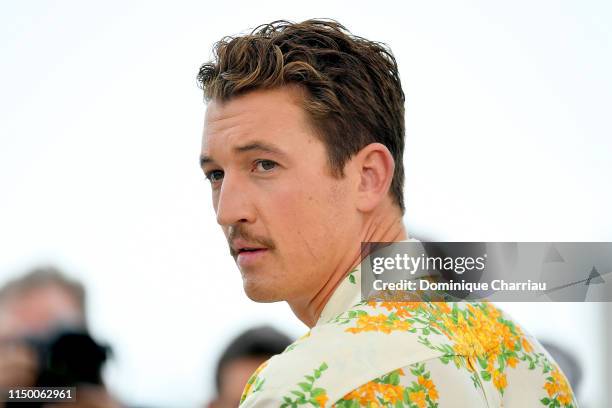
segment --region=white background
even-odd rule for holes
[[[106,374],[113,390],[128,403],[157,406],[194,407],[212,395],[212,364],[229,338],[252,324],[269,322],[297,337],[306,331],[285,304],[254,304],[242,292],[241,281],[213,215],[207,184],[197,165],[204,106],[195,78],[199,65],[209,59],[213,43],[225,35],[235,34],[276,19],[336,18],[356,34],[389,44],[397,57],[406,94],[406,223],[411,234],[437,240],[510,241],[612,241],[611,153],[612,61],[612,7],[604,1],[432,2],[245,2],[5,1],[0,5],[0,283],[40,263],[58,265],[88,285],[91,324],[96,335],[114,345],[115,359]],[[581,392],[586,407],[603,407],[610,380],[603,358],[609,358],[603,326],[611,321],[599,304],[509,304],[505,307],[537,336],[557,341],[579,354],[586,376]]]

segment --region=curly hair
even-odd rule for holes
[[[269,89],[296,84],[306,91],[303,105],[314,128],[325,145],[332,174],[342,178],[345,162],[368,144],[377,142],[386,146],[394,158],[395,166],[390,192],[403,214],[405,210],[403,196],[404,171],[403,164],[404,136],[404,106],[405,98],[401,85],[396,61],[391,51],[385,44],[372,41],[353,35],[337,21],[313,19],[297,23],[282,20],[259,26],[247,35],[223,38],[214,45],[214,59],[200,67],[197,79],[207,101],[214,99],[223,101],[255,89]]]

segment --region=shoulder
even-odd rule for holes
[[[395,319],[391,312],[381,305],[362,303],[358,303],[347,311],[315,326],[304,336],[292,344],[282,353],[268,360],[253,379],[245,391],[243,407],[259,406],[265,402],[275,400],[281,404],[286,402],[290,405],[299,401],[309,401],[319,403],[323,406],[330,401],[337,401],[347,393],[370,380],[396,368],[436,356],[441,355],[441,351],[430,348],[420,342],[416,333],[411,332],[408,324],[402,319]]]
[[[562,373],[535,339],[529,335],[505,313],[491,303],[397,302],[366,303],[362,302],[325,322],[321,322],[306,335],[287,348],[283,353],[270,359],[256,374],[245,391],[244,406],[266,406],[267,402],[276,401],[277,405],[307,403],[317,406],[326,406],[336,400],[339,406],[347,406],[368,396],[387,401],[393,394],[402,401],[422,401],[414,406],[435,406],[436,398],[451,396],[458,402],[462,395],[468,400],[478,397],[485,401],[501,401],[520,389],[520,384],[533,388],[533,398],[557,398],[560,404],[573,398]],[[552,384],[548,386],[553,396],[545,389],[547,380]]]

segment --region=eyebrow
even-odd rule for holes
[[[237,153],[241,153],[253,151],[260,151],[268,153],[275,154],[279,156],[286,157],[286,153],[274,146],[263,142],[256,141],[242,146],[235,147],[233,150]],[[214,160],[211,156],[205,155],[200,155],[200,165],[201,167],[209,163],[214,162]]]
[[[241,152],[256,151],[261,151],[265,152],[279,155],[283,156],[287,155],[283,151],[273,145],[262,142],[256,141],[246,145],[237,147],[234,148],[234,151],[241,153]]]
[[[200,163],[200,167],[202,167],[206,164],[213,162],[215,161],[212,158],[212,157],[205,155],[200,155],[199,161]]]

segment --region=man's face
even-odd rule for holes
[[[211,101],[206,113],[202,152],[202,168],[211,182],[213,203],[217,218],[231,247],[231,252],[242,274],[245,291],[251,299],[266,302],[297,299],[303,296],[311,296],[319,291],[332,270],[338,266],[347,249],[358,236],[358,219],[354,199],[355,178],[348,175],[343,178],[334,177],[330,171],[325,146],[308,124],[306,113],[300,105],[302,94],[297,88],[285,87],[273,90],[256,90],[223,102]]]
[[[56,285],[51,284],[35,288],[32,288],[21,293],[13,295],[0,304],[0,340],[10,338],[18,338],[36,335],[43,335],[54,329],[59,325],[82,326],[85,319],[76,299],[63,288]]]

